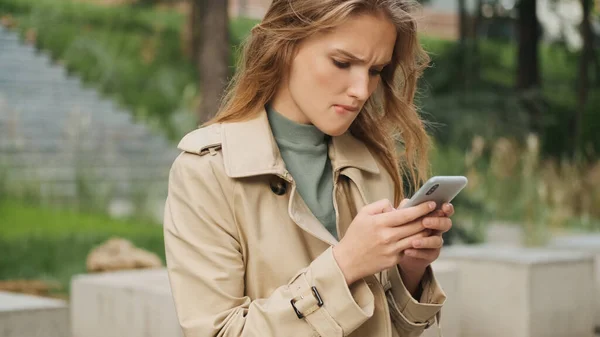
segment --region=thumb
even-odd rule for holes
[[[401,208],[410,200],[406,198],[404,199],[400,202],[399,208]]]
[[[391,202],[387,199],[383,199],[367,205],[363,208],[363,211],[370,215],[374,215],[384,213],[386,213],[394,210],[394,209]]]

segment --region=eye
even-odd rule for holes
[[[333,59],[333,64],[337,67],[341,69],[346,69],[350,67],[350,63],[337,61],[338,60]]]
[[[381,74],[383,70],[373,69],[372,68],[369,72],[372,77],[373,75],[373,77],[381,75]]]

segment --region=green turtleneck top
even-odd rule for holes
[[[338,238],[336,227],[336,216],[333,204],[333,175],[331,163],[328,154],[328,136],[313,125],[306,125],[297,123],[280,114],[267,104],[267,115],[276,142],[287,169],[296,182],[297,191],[315,216],[335,238]]]

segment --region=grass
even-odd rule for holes
[[[156,224],[129,220],[116,220],[101,214],[92,214],[27,205],[19,202],[0,200],[0,279],[36,279],[57,282],[62,286],[61,293],[68,293],[70,280],[73,275],[86,273],[86,258],[91,250],[108,239],[115,236],[127,239],[137,246],[155,253],[164,261],[164,248],[162,227]]]
[[[66,233],[78,232],[96,235],[97,234],[112,233],[119,235],[136,236],[159,233],[162,229],[157,224],[149,222],[142,223],[138,221],[114,219],[102,214],[94,214],[78,213],[74,211],[51,208],[41,208],[37,206],[32,206],[12,201],[3,201],[0,205],[0,229],[4,239],[18,239],[34,235],[49,238],[61,237]]]

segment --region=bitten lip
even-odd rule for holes
[[[336,106],[343,108],[346,110],[350,111],[355,112],[359,110],[359,107],[355,106],[346,105],[336,104]]]

